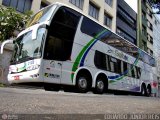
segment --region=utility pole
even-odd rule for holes
[[[137,10],[138,8],[137,13],[137,45],[140,49],[142,46],[142,5],[141,0],[137,0],[137,7],[138,5]]]

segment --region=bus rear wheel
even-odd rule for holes
[[[90,84],[87,76],[83,75],[79,75],[78,77],[77,75],[77,79],[76,83],[77,81],[76,86],[77,92],[84,93],[88,92]]]
[[[152,87],[148,86],[146,92],[147,90],[147,97],[150,97],[151,95],[151,88]]]
[[[147,95],[146,86],[143,84],[141,87],[141,96],[146,96]]]
[[[103,79],[99,78],[100,79],[97,79],[95,88],[93,92],[96,94],[103,94],[105,90],[106,86]]]

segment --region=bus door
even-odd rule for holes
[[[61,82],[61,74],[62,66],[62,62],[58,61],[50,60],[44,60],[43,66],[44,64],[43,72],[44,78],[44,82],[49,83],[55,83],[60,84]]]
[[[52,34],[48,33],[48,35],[45,46],[44,57],[44,61],[43,65],[44,65],[43,71],[44,77],[44,82],[53,83],[61,83],[62,66],[62,56],[63,58],[62,49],[62,40],[56,37],[52,36]]]

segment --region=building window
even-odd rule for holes
[[[150,27],[149,27],[152,32],[153,30],[153,26],[150,22]]]
[[[142,19],[145,20],[146,20],[146,14],[143,10],[142,12]]]
[[[117,34],[124,38],[125,39],[126,39],[134,44],[136,44],[136,40],[131,36],[121,29],[119,28],[118,27],[116,31],[117,33]]]
[[[108,5],[112,7],[113,3],[113,0],[105,0],[105,1]]]
[[[81,9],[83,9],[84,0],[69,0],[69,2]]]
[[[153,39],[150,35],[150,43],[153,44]]]
[[[145,37],[147,35],[146,30],[146,28],[143,24],[142,27],[142,33]]]
[[[145,50],[146,46],[146,42],[144,41],[142,41],[142,44],[141,49]]]
[[[99,14],[99,8],[97,6],[90,2],[89,5],[89,15],[98,20]]]
[[[147,48],[147,52],[152,56],[153,56],[153,51],[149,48]]]
[[[40,9],[41,9],[49,5],[49,4],[42,1],[41,4]]]
[[[105,13],[104,16],[104,24],[110,28],[111,28],[112,24],[112,17]]]
[[[16,10],[23,13],[31,9],[32,1],[33,0],[3,0],[2,3],[3,5],[15,8]]]
[[[151,10],[148,8],[147,7],[147,12],[150,17],[152,18],[152,14],[153,14]]]

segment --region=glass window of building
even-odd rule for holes
[[[112,17],[109,15],[105,13],[104,16],[104,23],[107,27],[111,28],[112,26]]]
[[[48,3],[42,1],[41,4],[40,9],[41,9],[49,5]]]
[[[105,1],[108,5],[112,7],[113,3],[113,0],[105,0]]]
[[[97,6],[90,2],[89,5],[89,15],[98,20],[99,16],[99,8]]]
[[[81,9],[83,9],[84,0],[69,0],[69,2]]]
[[[23,13],[31,9],[32,1],[33,0],[3,0],[2,3],[3,5],[15,8],[16,10]]]

